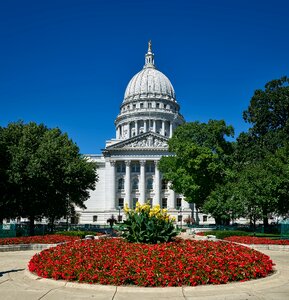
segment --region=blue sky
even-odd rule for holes
[[[115,137],[114,120],[119,112],[125,89],[132,76],[142,69],[148,41],[151,38],[157,68],[167,76],[173,84],[182,113],[186,120],[206,122],[210,119],[223,119],[235,128],[236,136],[242,131],[247,131],[248,125],[242,120],[242,112],[246,109],[255,90],[264,87],[266,82],[288,74],[289,62],[289,2],[280,0],[271,1],[263,0],[214,0],[201,1],[187,0],[148,0],[144,1],[130,0],[44,0],[40,1],[22,0],[1,0],[0,8],[0,126],[5,126],[10,122],[19,120],[43,123],[50,127],[58,127],[77,143],[82,153],[100,153],[105,144],[105,140]]]

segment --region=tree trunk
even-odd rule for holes
[[[54,231],[54,225],[55,217],[53,216],[54,217],[50,217],[49,220],[49,227],[50,233],[53,233]]]
[[[264,232],[264,233],[268,232],[269,223],[268,218],[269,217],[263,217]]]
[[[35,227],[34,224],[35,218],[34,216],[30,216],[29,219],[29,234],[30,236],[34,236],[35,234],[35,229],[34,231]]]

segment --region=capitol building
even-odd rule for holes
[[[172,135],[176,127],[185,122],[180,112],[180,106],[177,101],[174,89],[169,79],[161,72],[155,66],[151,43],[149,42],[143,69],[132,77],[127,86],[124,94],[124,98],[120,106],[120,111],[114,122],[116,134],[114,138],[106,141],[105,150],[99,155],[86,155],[89,159],[97,163],[99,178],[95,190],[90,192],[90,197],[85,203],[87,208],[83,210],[77,209],[80,224],[106,224],[111,215],[120,220],[124,218],[123,206],[126,202],[131,209],[135,207],[137,201],[142,204],[148,201],[153,205],[159,204],[162,208],[167,208],[169,213],[176,218],[178,222],[182,222],[186,218],[190,216],[196,219],[196,215],[193,204],[186,202],[183,196],[170,189],[170,184],[163,179],[158,167],[158,163],[162,156],[174,155],[168,151],[168,140]]]

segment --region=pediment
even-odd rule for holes
[[[147,149],[151,150],[155,149],[162,150],[167,150],[168,148],[168,138],[163,136],[162,135],[151,132],[147,132],[131,138],[112,145],[106,148],[106,150],[140,150]]]

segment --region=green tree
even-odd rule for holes
[[[244,203],[236,196],[235,187],[235,181],[231,182],[228,180],[227,184],[218,185],[215,190],[211,192],[211,193],[207,198],[203,206],[204,212],[211,214],[215,219],[217,225],[229,225],[231,220],[235,220],[245,215],[245,210]]]
[[[268,215],[273,212],[274,212],[276,208],[277,198],[275,194],[276,186],[276,181],[278,174],[274,174],[270,168],[269,160],[264,160],[247,165],[239,174],[238,179],[236,185],[235,195],[239,200],[243,202],[245,209],[244,216],[251,220],[252,224],[255,226],[257,220],[263,220],[265,228],[268,224]]]
[[[273,80],[267,83],[264,90],[259,89],[255,91],[248,108],[243,114],[244,120],[253,125],[249,132],[255,139],[255,143],[258,142],[258,143],[272,152],[283,145],[286,140],[288,140],[289,132],[289,79],[285,76],[277,80]]]
[[[10,124],[4,129],[6,141],[9,165],[6,171],[8,178],[8,182],[13,186],[14,192],[9,201],[16,204],[16,212],[18,216],[27,217],[30,221],[30,231],[32,235],[34,231],[34,222],[36,218],[47,217],[53,225],[55,219],[67,215],[71,207],[78,206],[85,209],[84,201],[89,197],[88,189],[94,189],[95,183],[97,179],[96,166],[93,162],[90,162],[80,154],[78,146],[57,128],[53,129],[49,129],[43,124],[38,125],[34,123],[24,124],[20,122]],[[12,134],[12,140],[8,141]]]
[[[274,176],[275,185],[274,196],[276,199],[275,204],[276,202],[276,207],[274,207],[274,212],[284,216],[288,216],[289,210],[289,146],[288,141],[285,146],[277,150],[275,154],[270,157],[268,164],[270,171]]]
[[[159,167],[165,179],[171,182],[173,191],[184,194],[186,201],[196,203],[197,207],[201,207],[206,199],[217,185],[224,183],[229,172],[231,162],[230,157],[233,151],[233,147],[232,143],[226,140],[224,136],[232,137],[234,133],[233,126],[227,126],[224,121],[210,120],[207,124],[198,122],[186,123],[176,129],[172,137],[169,141],[169,151],[175,154],[173,156],[163,157],[160,161]]]
[[[234,156],[235,164],[238,174],[235,191],[244,202],[247,208],[246,216],[251,218],[253,223],[259,219],[263,219],[264,225],[268,225],[268,213],[273,213],[278,212],[284,214],[287,206],[285,199],[288,196],[283,187],[287,187],[287,183],[288,173],[285,172],[287,167],[285,162],[286,152],[286,145],[289,135],[289,79],[285,76],[280,79],[271,81],[266,84],[264,90],[259,89],[255,91],[248,108],[243,114],[244,120],[253,125],[247,133],[243,133],[238,137]],[[281,157],[283,154],[283,162]]]

